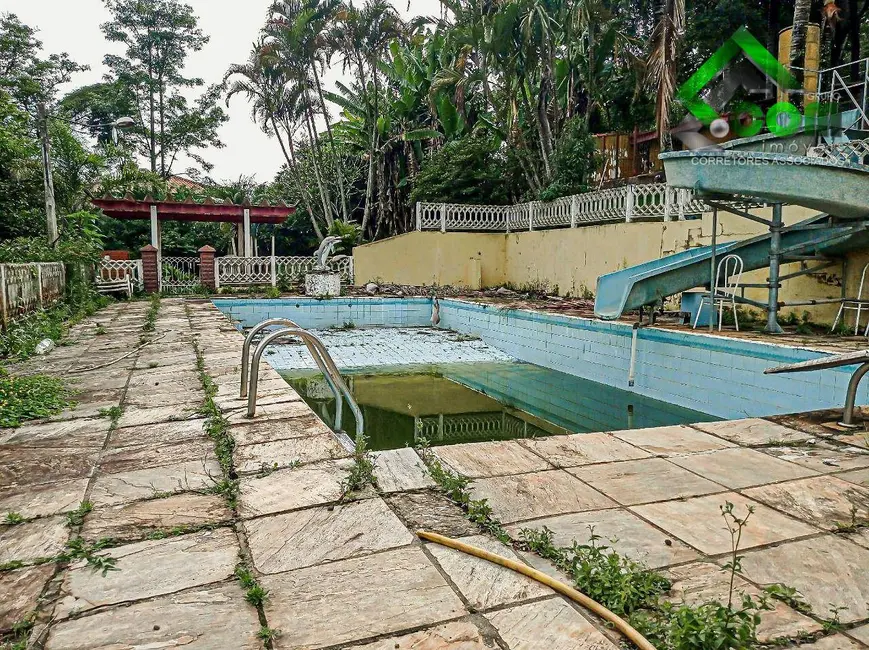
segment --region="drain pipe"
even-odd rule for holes
[[[628,386],[633,387],[635,383],[635,371],[638,340],[638,332],[641,327],[644,327],[640,321],[633,323],[632,332],[631,353],[628,380]]]

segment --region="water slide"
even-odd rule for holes
[[[605,320],[616,320],[626,311],[657,303],[664,298],[709,283],[711,246],[703,246],[604,275],[598,278],[594,315]],[[830,218],[822,214],[801,222],[782,232],[782,249],[811,253],[837,254],[869,245],[869,231],[865,224],[842,224],[821,230],[797,228],[821,224]],[[718,258],[731,253],[738,254],[743,260],[745,271],[769,267],[770,234],[763,234],[750,239],[716,244],[716,254]]]
[[[824,213],[786,228],[781,231],[781,250],[792,255],[837,255],[869,245],[869,140],[842,140],[813,148],[811,139],[799,134],[791,139],[779,140],[767,135],[732,141],[719,150],[670,152],[662,154],[668,182],[671,186],[693,190],[697,196],[727,201],[739,196],[798,205]],[[598,277],[595,316],[608,320],[618,319],[625,311],[656,303],[664,297],[709,284],[711,246],[693,249]],[[746,271],[770,266],[770,234],[764,234],[748,240],[716,244],[716,257],[734,253],[742,257]],[[776,153],[783,149],[797,153]],[[859,136],[865,132],[850,131]]]

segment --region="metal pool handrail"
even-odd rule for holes
[[[272,318],[261,322],[252,328],[245,339],[242,350],[240,398],[248,398],[249,371],[250,367],[249,360],[250,347],[256,334],[268,327],[274,325],[284,325],[288,327],[301,330],[302,328],[290,319],[282,318]],[[341,430],[343,419],[343,405],[342,394],[332,377],[323,359],[323,354],[328,355],[321,343],[322,351],[311,340],[303,340],[316,364],[323,375],[336,400],[335,429]]]
[[[256,349],[251,363],[250,382],[248,393],[248,399],[247,418],[255,417],[259,367],[263,353],[269,344],[276,339],[285,336],[294,336],[299,338],[315,347],[318,351],[324,364],[324,374],[331,379],[347,401],[356,421],[356,442],[362,441],[364,434],[364,421],[362,412],[340,374],[333,360],[320,339],[311,333],[300,328],[285,328],[269,334],[260,342]]]

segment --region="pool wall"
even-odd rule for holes
[[[822,357],[823,352],[699,333],[688,333],[646,328],[639,330],[635,385],[628,387],[628,376],[632,327],[626,324],[521,310],[504,310],[498,306],[451,299],[440,300],[441,326],[477,337],[518,359],[724,418],[754,417],[818,409],[841,407],[853,367],[784,375],[763,375],[764,368]],[[323,301],[300,298],[277,300],[213,300],[216,306],[246,327],[270,317],[287,317],[307,328],[325,328],[351,322],[358,326],[429,326],[432,302],[426,298],[346,298]],[[869,404],[869,381],[858,392],[858,403]]]

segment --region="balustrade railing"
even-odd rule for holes
[[[664,183],[627,185],[559,198],[550,202],[535,201],[507,206],[421,202],[416,204],[416,230],[508,232],[546,228],[573,227],[639,220],[683,220],[688,215],[711,211],[710,207],[695,197],[690,190],[676,189]],[[742,207],[756,207],[763,204],[754,202],[738,201]]]
[[[45,307],[62,299],[65,291],[65,268],[62,262],[46,263],[0,264],[0,323],[4,326],[16,318]]]
[[[141,290],[144,289],[142,260],[113,260],[109,258],[105,258],[100,261],[97,270],[98,275],[101,280],[109,282],[124,280],[128,275],[132,280],[133,286]]]
[[[281,281],[297,282],[303,280],[305,274],[314,270],[316,261],[310,256],[285,256],[237,257],[229,256],[215,259],[215,282],[217,287],[236,285],[268,285],[275,286]],[[339,257],[329,261],[329,267],[341,275],[342,283],[353,284],[353,259],[349,257]]]

